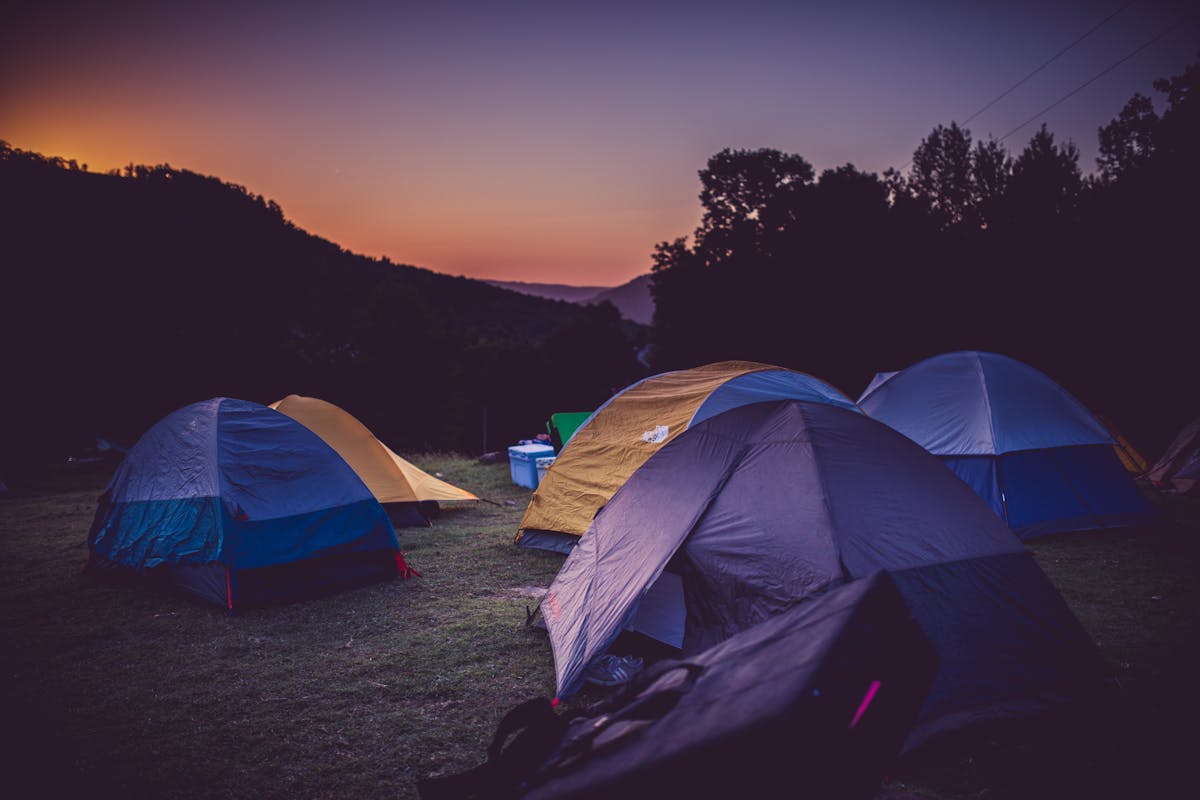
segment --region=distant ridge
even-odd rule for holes
[[[484,282],[495,286],[527,295],[573,303],[586,303],[589,299],[602,292],[608,291],[611,287],[597,286],[575,286],[559,284],[523,282],[517,281],[508,281],[488,280]]]
[[[625,319],[644,325],[653,324],[654,305],[650,290],[650,274],[639,276],[624,284],[614,287],[583,286],[509,281],[485,281],[491,285],[528,295],[586,305],[607,301],[612,303]]]

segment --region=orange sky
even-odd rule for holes
[[[719,149],[772,147],[804,156],[819,170],[850,162],[870,172],[904,164],[932,126],[963,118],[1119,6],[1118,0],[1077,0],[1054,4],[1020,0],[994,7],[943,0],[848,0],[842,4],[612,1],[591,5],[531,0],[509,4],[456,0],[424,5],[348,0],[343,4],[196,2],[38,3],[0,28],[0,137],[17,147],[85,162],[96,172],[133,163],[164,163],[219,177],[277,201],[295,224],[357,252],[471,277],[613,286],[648,271],[655,243],[690,234],[700,219],[698,170]],[[978,137],[1005,132],[1164,28],[1188,4],[1182,0],[1135,4],[968,126]],[[1096,128],[1112,119],[1135,91],[1152,94],[1152,79],[1178,73],[1196,54],[1196,18],[1037,121],[1080,145],[1085,172],[1094,168]],[[1004,143],[1018,152],[1036,124]]]

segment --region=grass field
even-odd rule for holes
[[[56,473],[0,496],[0,646],[6,739],[4,781],[6,797],[119,796],[136,798],[411,798],[419,777],[464,769],[480,762],[499,717],[520,700],[553,694],[552,661],[544,633],[525,626],[526,613],[555,575],[563,557],[514,547],[511,542],[529,493],[510,483],[507,465],[484,466],[447,456],[425,456],[415,462],[495,502],[445,509],[433,528],[400,530],[404,554],[423,577],[372,585],[326,598],[229,617],[222,610],[131,586],[98,582],[79,573],[86,554],[85,535],[107,475],[103,469]],[[1196,785],[1187,774],[1195,754],[1200,600],[1197,505],[1173,505],[1162,528],[1051,537],[1033,545],[1036,556],[1100,647],[1116,675],[1108,698],[1068,734],[1047,724],[981,732],[899,764],[879,796],[931,798],[1190,796]]]

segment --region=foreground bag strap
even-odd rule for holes
[[[566,726],[566,719],[555,713],[550,701],[544,698],[537,698],[520,704],[507,713],[501,721],[489,747],[487,762],[466,772],[418,781],[418,794],[424,800],[504,800],[517,797],[526,778],[537,770],[556,750]],[[513,740],[505,748],[505,742],[515,733]]]
[[[681,661],[663,661],[651,666],[621,690],[583,710],[557,715],[550,701],[540,698],[527,701],[511,709],[500,722],[488,750],[488,761],[468,771],[419,781],[417,788],[422,800],[512,800],[525,792],[529,783],[566,768],[598,747],[603,747],[641,727],[638,723],[651,721],[668,712],[691,687],[701,667]]]
[[[703,669],[700,665],[678,660],[657,662],[639,675],[637,679],[624,690],[583,710],[569,715],[562,744],[534,778],[533,783],[540,783],[555,773],[568,769],[591,753],[614,745],[670,712],[684,695],[689,692]]]

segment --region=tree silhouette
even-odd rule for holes
[[[1079,150],[1073,143],[1057,144],[1044,123],[1013,162],[1011,175],[1005,196],[1005,204],[1009,219],[1019,225],[1045,227],[1072,219],[1077,208],[1083,186],[1082,174],[1079,165]]]
[[[973,200],[972,184],[971,133],[952,121],[948,127],[939,125],[923,140],[914,152],[908,186],[915,197],[927,206],[939,221],[941,228],[962,222],[967,216]]]
[[[1137,92],[1114,120],[1098,130],[1099,152],[1097,159],[1100,180],[1107,182],[1114,181],[1134,170],[1143,168],[1152,159],[1154,152],[1154,134],[1159,122],[1151,99]]]
[[[1013,162],[1006,149],[995,139],[977,141],[972,152],[971,161],[971,220],[975,225],[985,227],[993,224],[998,214],[1012,174]]]
[[[1188,290],[1196,249],[1195,219],[1200,219],[1200,100],[1200,67],[1194,65],[1154,86],[1166,95],[1166,110],[1157,118],[1149,102],[1137,95],[1101,134],[1100,178],[1084,181],[1075,144],[1058,142],[1044,124],[1014,159],[994,138],[973,142],[969,131],[953,123],[936,126],[915,151],[909,176],[890,169],[880,178],[846,166],[824,171],[815,181],[804,157],[772,151],[720,151],[701,173],[703,222],[691,238],[659,243],[653,252],[654,367],[667,370],[730,357],[765,360],[813,373],[852,393],[877,370],[899,368],[925,357],[958,348],[1002,351],[1042,369],[1152,449],[1200,406],[1200,386],[1182,365],[1194,314]]]

